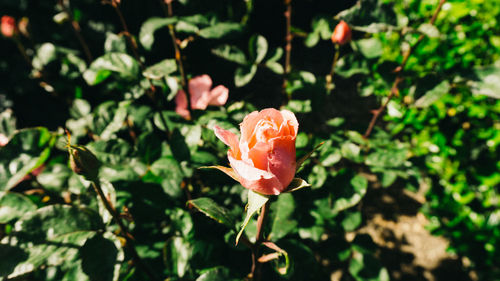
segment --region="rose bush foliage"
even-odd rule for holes
[[[261,229],[265,243],[259,249],[263,280],[328,280],[340,274],[342,280],[401,280],[406,259],[387,259],[387,248],[365,232],[372,217],[380,214],[396,220],[398,213],[389,207],[402,211],[413,206],[428,217],[428,231],[448,239],[457,279],[496,280],[499,276],[499,125],[500,29],[498,22],[500,7],[493,1],[445,1],[433,25],[429,22],[441,1],[316,1],[315,5],[302,1],[129,1],[72,1],[1,1],[0,88],[0,280],[248,280],[259,221],[247,202],[269,202],[268,219]],[[129,232],[124,233],[93,190],[90,181],[72,171],[65,128],[71,132],[71,145],[96,156],[99,186]],[[384,103],[385,107],[368,138],[363,137],[374,112]],[[417,280],[439,271],[420,268],[411,272]],[[231,165],[225,169],[238,183],[219,172],[200,167]],[[399,194],[391,204],[376,195],[380,194]],[[399,76],[396,92],[392,86]],[[129,248],[132,243],[138,256]]]

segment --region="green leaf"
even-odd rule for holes
[[[397,26],[390,25],[386,23],[375,22],[365,26],[356,26],[350,25],[351,29],[367,33],[376,34],[374,33],[391,32],[398,30]]]
[[[127,51],[127,44],[125,36],[116,35],[116,34],[107,31],[106,35],[106,39],[104,45],[104,49],[105,53],[111,52],[126,53]]]
[[[429,23],[423,23],[418,27],[418,31],[424,34],[430,38],[438,38],[440,35],[439,31],[436,26],[433,25]]]
[[[87,101],[83,99],[75,99],[70,109],[69,108],[70,113],[73,118],[81,118],[87,116],[91,111],[91,107],[88,101]]]
[[[105,141],[110,139],[115,136],[115,133],[119,131],[123,126],[124,128],[124,122],[127,116],[127,111],[129,104],[130,106],[131,101],[122,101],[115,112],[112,120],[105,128],[100,134],[100,139]]]
[[[414,105],[418,108],[423,108],[428,107],[448,93],[450,89],[450,85],[448,81],[444,80],[432,89],[428,91],[421,97],[417,100],[416,100]]]
[[[56,140],[55,136],[46,129],[42,127],[25,129],[16,132],[5,146],[0,149],[0,190],[9,190],[20,182],[23,178],[34,170],[40,167],[49,157]]]
[[[351,142],[347,141],[348,142],[344,142],[341,146],[341,152],[344,157],[353,161],[358,162],[359,159],[360,161],[360,152],[361,150],[359,146]]]
[[[123,260],[123,252],[121,251],[119,242],[109,233],[102,235],[92,231],[77,231],[53,237],[49,240],[42,243],[33,245],[29,243],[17,246],[0,244],[0,259],[12,261],[11,262],[0,266],[0,275],[10,278],[14,278],[31,272],[43,266],[48,267],[56,266],[64,272],[66,277],[72,279],[114,281],[118,280],[120,264]]]
[[[218,23],[211,26],[201,29],[199,33],[200,36],[207,39],[220,39],[222,38],[242,31],[243,27],[241,24],[237,23]]]
[[[293,192],[301,189],[306,187],[310,187],[311,185],[304,180],[300,178],[294,178],[287,188],[285,192]]]
[[[139,40],[142,46],[147,50],[151,50],[152,46],[154,42],[154,34],[156,30],[163,28],[171,24],[174,24],[178,19],[174,17],[165,18],[153,17],[144,22],[140,29],[139,36]]]
[[[0,224],[4,224],[8,223],[13,220],[17,219],[21,217],[26,213],[36,210],[36,206],[30,199],[23,195],[18,193],[10,192],[4,192],[0,191]]]
[[[209,198],[204,197],[188,201],[188,204],[190,204],[197,208],[197,209],[209,217],[233,230],[235,224],[235,219],[232,215],[229,210],[217,204],[216,202]]]
[[[211,153],[206,151],[195,151],[197,152],[193,153],[191,158],[193,162],[194,163],[198,164],[205,165],[217,162],[218,161],[218,157]]]
[[[152,173],[157,176],[161,179],[161,184],[165,193],[174,198],[179,198],[182,194],[181,183],[183,178],[183,174],[181,169],[178,163],[174,158],[170,157],[162,157],[153,163],[150,168]]]
[[[344,218],[341,223],[345,231],[348,232],[356,230],[356,228],[358,228],[362,221],[362,216],[361,212],[347,212]]]
[[[268,55],[269,58],[268,58],[267,62],[275,62],[279,60],[282,57],[283,53],[284,53],[282,48],[279,47],[275,49],[272,49],[270,53]]]
[[[473,70],[475,77],[470,81],[468,81],[468,84],[471,88],[472,93],[479,95],[484,95],[496,99],[500,99],[500,59],[493,64],[489,66],[483,67],[477,67]]]
[[[242,87],[249,83],[253,78],[257,70],[257,66],[253,64],[251,65],[241,66],[236,69],[234,78],[234,82],[237,87]]]
[[[44,44],[40,45],[36,51],[36,54],[32,61],[33,67],[38,70],[42,70],[46,65],[53,61],[57,59],[57,49],[55,45],[51,43],[42,43]]]
[[[217,56],[232,62],[234,62],[241,65],[246,65],[248,64],[247,59],[243,51],[238,48],[238,47],[230,45],[222,45],[212,49],[212,53]]]
[[[86,208],[81,208],[65,205],[50,205],[39,209],[34,212],[25,213],[16,224],[14,230],[20,240],[41,241],[72,232],[84,230],[99,230],[102,226],[102,222],[98,214],[91,210]]]
[[[376,167],[383,167],[388,168],[386,167],[398,168],[404,165],[405,161],[407,160],[408,154],[408,149],[404,147],[400,148],[396,147],[392,147],[384,149],[380,148],[376,150],[372,153],[367,156],[365,162],[366,165]]]
[[[154,64],[154,65],[147,68],[143,71],[143,75],[147,78],[156,80],[159,79],[166,77],[177,70],[177,65],[175,59],[166,59]]]
[[[267,41],[263,36],[256,34],[251,37],[249,41],[249,51],[251,59],[255,64],[259,64],[264,58],[266,56],[268,49],[268,45]]]
[[[387,269],[383,267],[377,259],[370,254],[365,254],[355,251],[354,250],[353,256],[349,264],[349,271],[354,278],[358,281],[389,281],[390,279]]]
[[[175,26],[175,31],[181,33],[195,34],[199,33],[199,29],[195,24],[191,23],[181,20],[179,20]]]
[[[354,54],[350,54],[342,57],[337,62],[335,69],[335,73],[343,77],[348,78],[354,75],[361,74],[370,74],[370,69],[367,60],[359,57]]]
[[[377,38],[372,37],[372,38],[365,39],[361,39],[353,42],[353,43],[356,47],[366,58],[370,59],[378,57],[382,55],[383,53],[383,46],[381,41]]]
[[[321,188],[327,180],[328,174],[327,170],[322,166],[320,165],[315,165],[312,169],[311,173],[309,175],[308,180],[313,188]]]
[[[308,34],[304,42],[305,45],[310,48],[315,46],[319,41],[320,37],[319,33],[315,32],[312,32]]]
[[[198,281],[215,281],[230,280],[229,275],[229,269],[224,267],[214,267],[216,268],[211,268],[203,271],[203,273],[195,280]]]
[[[3,260],[13,260],[12,264],[5,266],[0,266],[0,275],[10,278],[14,278],[26,274],[35,270],[43,265],[54,266],[58,266],[62,265],[66,262],[70,262],[74,263],[77,258],[79,248],[83,246],[87,239],[93,236],[96,232],[86,231],[78,231],[52,237],[45,243],[39,244],[29,247],[28,245],[22,246],[0,244],[0,258]],[[8,254],[10,256],[3,256]]]
[[[332,195],[336,199],[333,205],[333,211],[336,213],[352,207],[359,203],[366,193],[368,186],[368,182],[366,178],[360,175],[357,175],[351,179],[349,188],[348,186],[341,188],[335,190]]]
[[[186,239],[182,237],[174,237],[166,242],[164,253],[165,257],[168,262],[167,268],[169,271],[169,273],[180,277],[183,277],[186,273],[189,267],[189,261],[193,254],[193,250],[194,246]]]
[[[298,225],[297,221],[292,219],[292,215],[295,208],[295,203],[294,199],[292,195],[288,193],[283,193],[278,196],[278,200],[270,207],[274,215],[271,232],[270,234],[273,241],[276,241],[284,237],[289,233],[296,229],[297,225]]]
[[[259,210],[260,210],[263,205],[269,200],[269,196],[263,195],[258,193],[251,190],[248,191],[248,196],[247,213],[240,230],[236,238],[236,245],[237,245],[242,234],[248,223],[254,214]]]
[[[132,57],[127,54],[123,53],[106,53],[106,54],[96,59],[83,74],[83,77],[88,85],[95,85],[100,83],[110,76],[112,72],[113,73],[117,73],[120,78],[127,80],[137,80],[139,72],[139,65],[137,61]]]
[[[50,191],[56,192],[60,192],[64,190],[67,186],[67,182],[69,177],[74,173],[68,166],[64,164],[57,163],[52,165],[51,165],[43,170],[37,177],[37,181],[46,189]]]
[[[312,109],[311,100],[292,100],[287,104],[286,108],[293,112],[302,113],[308,113],[312,111]]]
[[[267,61],[265,64],[267,68],[268,68],[272,71],[277,74],[282,74],[284,73],[284,69],[282,65],[280,63],[273,61]]]

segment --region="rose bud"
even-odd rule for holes
[[[343,45],[350,42],[351,38],[351,30],[348,24],[344,21],[340,21],[335,28],[335,29],[331,37],[332,42],[335,44]]]
[[[228,154],[228,158],[236,179],[246,188],[265,195],[277,195],[286,190],[293,179],[296,171],[296,155],[295,142],[298,130],[298,122],[294,114],[287,110],[279,111],[270,107],[259,112],[255,111],[245,117],[243,121],[240,125],[241,136],[239,140],[237,136],[231,132],[215,126],[214,131],[218,138],[230,147]]]
[[[190,94],[191,108],[194,109],[205,110],[208,105],[221,106],[225,104],[228,98],[228,94],[229,90],[224,86],[220,85],[212,89],[212,79],[207,74],[191,78],[188,84],[188,89]],[[185,92],[181,89],[178,92],[175,98],[176,106],[176,112],[184,118],[186,119],[190,119],[187,100]]]
[[[98,173],[100,164],[98,160],[94,154],[89,150],[83,146],[68,145],[68,151],[70,155],[70,165],[72,170],[76,173],[84,176],[88,180],[94,181],[97,180]]]
[[[1,33],[6,37],[12,37],[15,33],[16,29],[15,24],[16,26],[16,22],[14,18],[10,16],[4,15],[1,19],[1,25],[0,30],[1,28]]]
[[[20,19],[18,23],[18,29],[22,35],[23,35],[28,38],[30,37],[29,30],[28,31],[29,27],[28,29],[29,23],[29,19],[26,17],[24,17]]]

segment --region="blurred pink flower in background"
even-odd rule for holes
[[[1,25],[0,30],[1,28],[1,33],[6,37],[11,37],[14,35],[16,26],[15,28],[16,23],[14,18],[10,16],[4,15],[1,19]]]
[[[5,146],[8,142],[9,141],[8,137],[3,134],[0,133],[0,147]]]
[[[194,109],[205,110],[208,105],[221,106],[227,102],[229,90],[225,86],[221,85],[211,89],[213,83],[211,78],[207,74],[203,75],[197,76],[189,80],[188,86],[188,90],[190,94],[191,108]],[[176,106],[176,112],[184,118],[190,120],[190,116],[188,108],[188,104],[185,92],[181,88],[178,92],[175,98]]]

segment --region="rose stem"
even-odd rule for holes
[[[137,44],[135,40],[132,36],[129,31],[125,20],[116,0],[111,0],[110,4],[112,5],[115,11],[118,16],[124,31],[124,34],[128,40],[133,52],[134,56],[138,62],[142,70],[144,70],[144,65],[142,62],[138,53],[138,48]],[[148,79],[148,80],[154,89],[154,87],[149,78]]]
[[[93,60],[90,50],[88,46],[80,32],[81,30],[80,26],[78,22],[74,20],[73,14],[71,12],[69,8],[64,5],[64,0],[59,0],[59,4],[64,11],[69,17],[71,22],[70,21],[73,30],[82,47],[87,59],[87,63],[90,64]]]
[[[335,67],[339,57],[340,49],[339,45],[337,44],[335,44],[335,52],[331,67],[331,71],[330,72],[326,77],[326,87],[327,93],[331,93],[329,92],[331,91],[333,86],[332,85],[333,76],[335,72]]]
[[[283,77],[282,92],[285,97],[283,104],[286,105],[290,99],[290,96],[286,92],[286,87],[288,82],[288,78],[290,71],[290,62],[292,46],[292,41],[293,37],[291,33],[291,15],[292,11],[291,0],[283,0],[286,6],[286,10],[284,14],[286,21],[286,30],[285,43],[286,41],[285,50],[285,61],[284,72]]]
[[[135,58],[139,65],[142,71],[144,71],[145,67],[140,58],[138,51],[138,47],[137,43],[129,31],[128,27],[124,18],[123,14],[120,9],[116,0],[112,0],[109,2],[114,9],[120,20],[122,27],[124,31],[123,33],[128,40],[132,50]],[[146,78],[150,85],[152,93],[146,92],[148,93],[148,97],[152,100],[155,105],[157,104],[156,97],[156,88],[153,84],[150,78],[146,77]],[[170,139],[170,132],[168,126],[164,117],[160,109],[159,111],[160,119],[165,129],[167,135],[167,139]]]
[[[175,53],[175,59],[180,72],[182,89],[184,90],[187,100],[188,105],[188,109],[190,113],[190,116],[192,116],[192,110],[191,105],[190,94],[187,87],[187,80],[185,74],[183,65],[181,52],[179,47],[178,40],[175,33],[175,29],[173,24],[168,25],[169,31],[172,41]],[[167,17],[173,17],[172,0],[159,0]]]
[[[392,98],[399,93],[398,87],[400,82],[403,80],[402,73],[412,52],[413,52],[426,35],[421,34],[418,38],[416,43],[408,49],[404,55],[402,62],[394,71],[396,73],[396,77],[393,83],[389,94],[385,102],[377,109],[372,111],[373,112],[373,116],[366,131],[363,136],[365,139],[369,137],[378,118],[383,112]],[[440,0],[440,1],[430,21],[431,26],[432,24],[433,26],[441,9],[446,0]]]
[[[55,97],[60,97],[60,96],[55,90],[47,81],[48,81],[46,77],[45,71],[42,68],[41,70],[37,70],[37,78],[40,78],[40,82],[39,84],[44,90],[48,92]],[[19,51],[22,55],[24,60],[28,64],[31,69],[34,69],[32,62],[29,56],[27,55],[26,50],[19,38],[15,37],[13,39]],[[66,102],[70,103],[67,99]],[[52,90],[48,90],[49,87]]]
[[[159,280],[153,273],[149,267],[145,264],[138,254],[134,246],[131,234],[127,227],[122,222],[119,214],[106,197],[102,189],[98,180],[92,180],[91,184],[103,203],[108,212],[110,213],[115,221],[118,225],[126,241],[126,245],[130,252],[131,252],[134,263],[146,273],[151,280]]]
[[[264,241],[263,236],[263,231],[264,225],[268,212],[269,206],[269,202],[266,202],[262,207],[257,222],[257,228],[256,241],[252,250],[252,273],[251,273],[253,281],[261,281],[261,266],[262,264],[257,261],[259,253],[259,248],[260,244]]]

